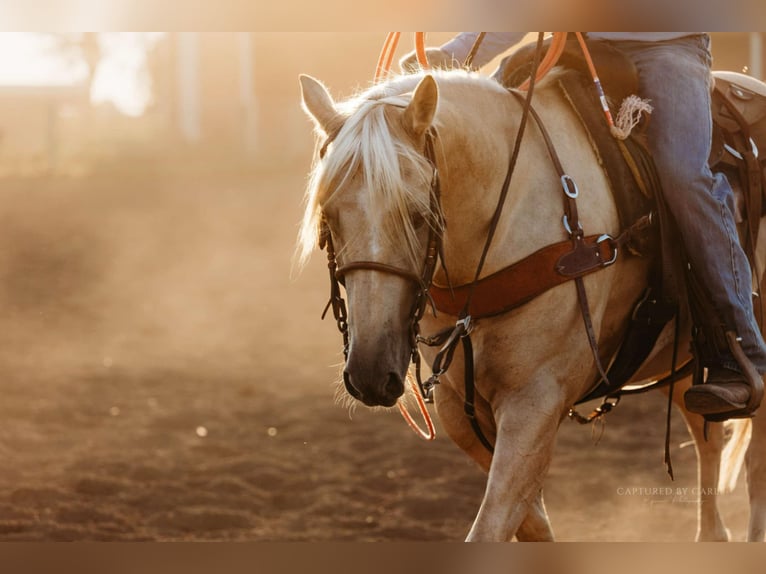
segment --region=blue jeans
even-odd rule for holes
[[[674,40],[661,42],[613,42],[635,63],[639,74],[640,96],[649,99],[654,109],[647,131],[648,145],[654,157],[668,207],[676,221],[695,275],[711,294],[712,303],[728,329],[735,331],[742,340],[742,348],[760,373],[766,373],[766,347],[753,313],[751,269],[738,239],[734,215],[734,197],[730,186],[723,174],[713,174],[708,165],[712,131],[710,107],[711,69],[710,40],[708,34],[698,34]]]

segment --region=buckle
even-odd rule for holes
[[[569,223],[567,215],[565,214],[562,219],[562,224],[564,228],[570,236],[574,235],[574,234]],[[582,235],[583,231],[582,223],[578,220],[577,225],[578,235]]]
[[[610,246],[613,250],[613,254],[611,259],[607,261],[601,261],[605,267],[610,265],[614,263],[617,259],[618,249],[614,243],[614,238],[608,234],[603,234],[597,239],[596,244],[598,245],[606,241],[610,241]],[[600,250],[599,252],[598,252],[600,257]]]
[[[579,196],[579,191],[575,182],[570,175],[562,175],[560,179],[564,193],[570,198],[575,199]]]

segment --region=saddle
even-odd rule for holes
[[[712,169],[725,172],[735,192],[738,202],[738,221],[745,223],[745,230],[740,230],[748,257],[752,259],[756,244],[760,218],[766,214],[764,195],[766,191],[766,154],[761,158],[759,150],[766,152],[766,84],[743,74],[732,72],[717,71],[713,73],[715,81],[712,97],[713,137],[709,162]]]
[[[660,231],[630,246],[633,253],[654,255],[658,264],[650,274],[648,291],[637,304],[625,339],[607,373],[609,384],[599,380],[578,403],[615,394],[629,381],[650,353],[666,324],[677,314],[679,307],[689,296],[688,304],[698,333],[723,331],[714,311],[704,304],[704,288],[682,270],[686,268],[678,252],[679,241],[671,218],[664,208],[661,191],[651,158],[643,142],[643,126],[639,125],[622,143],[612,137],[597,103],[598,97],[579,44],[570,36],[558,64],[578,73],[561,75],[559,85],[583,124],[613,189],[621,224],[624,228],[648,210],[656,209],[660,217]],[[758,150],[766,149],[766,84],[742,74],[727,72],[714,72],[715,84],[711,98],[714,133],[709,162],[712,168],[725,173],[737,196],[739,230],[742,243],[752,267],[760,218],[765,213],[766,150],[763,159],[758,157]],[[597,70],[613,116],[617,116],[617,108],[627,97],[639,92],[638,74],[632,62],[611,44],[589,41],[588,46],[593,63]],[[507,88],[517,86],[530,75],[534,45],[521,48],[502,60],[493,77]],[[702,337],[700,341],[695,340],[695,352],[719,350],[728,343],[719,337]]]

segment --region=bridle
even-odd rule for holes
[[[436,267],[441,254],[443,222],[441,212],[441,189],[434,148],[436,132],[432,126],[424,133],[425,141],[423,154],[432,169],[432,176],[429,195],[430,211],[434,220],[428,222],[428,235],[424,260],[419,274],[410,270],[377,261],[365,260],[352,261],[339,267],[329,225],[323,217],[320,222],[319,248],[327,251],[327,258],[331,289],[330,298],[322,314],[323,319],[331,307],[338,328],[342,335],[344,359],[348,358],[349,344],[347,307],[340,288],[345,282],[345,277],[350,271],[364,270],[398,276],[412,283],[415,289],[415,299],[409,315],[409,324],[408,328],[411,362],[414,366],[418,385],[423,396],[429,399],[430,393],[421,380],[421,362],[418,344],[429,341],[420,336],[420,322],[429,304],[435,312],[435,307],[429,293]],[[324,155],[329,143],[337,136],[338,130],[329,136],[321,148],[320,157]]]

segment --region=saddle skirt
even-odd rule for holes
[[[766,203],[766,134],[766,83],[746,75],[734,72],[716,71],[712,73],[715,81],[712,97],[713,138],[709,162],[713,169],[722,171],[726,174],[735,193],[737,211],[735,215],[739,224],[747,220],[747,211],[752,205],[751,224],[755,228],[758,217],[766,214],[763,207]]]

